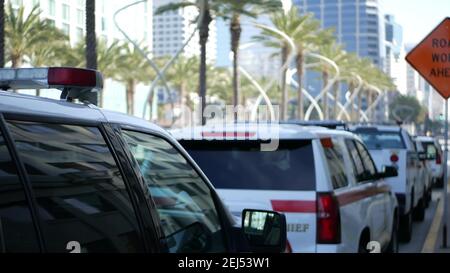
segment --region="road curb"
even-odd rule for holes
[[[438,198],[438,206],[436,210],[430,230],[428,234],[421,253],[435,253],[437,240],[438,240],[440,228],[441,226],[442,218],[444,206],[443,197],[443,196],[442,192]]]
[[[423,250],[422,248],[422,253],[435,253],[436,251],[436,246],[438,238],[439,238],[444,209],[444,194],[450,194],[450,187],[448,187],[448,189],[446,193],[442,191],[439,195],[438,200],[438,207],[437,207],[435,215],[424,245]],[[450,183],[450,179],[449,182],[447,183]]]

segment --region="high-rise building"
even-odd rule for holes
[[[85,4],[86,0],[7,0],[6,3],[11,3],[13,8],[17,10],[22,4],[25,8],[25,14],[29,13],[35,5],[39,5],[41,12],[41,18],[52,21],[56,27],[68,34],[72,45],[83,40],[85,33]],[[132,39],[152,49],[152,19],[153,13],[151,0],[129,8],[117,16],[119,26],[125,30],[127,35]],[[131,0],[96,0],[96,36],[105,38],[109,43],[115,40],[119,40],[126,41],[124,36],[117,28],[114,23],[114,13],[123,7],[137,1]],[[126,93],[124,84],[109,79],[105,79],[104,100],[104,107],[108,109],[124,112],[126,112]],[[135,113],[140,116],[143,108],[149,88],[142,84],[136,85],[135,98]],[[58,98],[58,94],[42,90],[42,96],[53,98]],[[30,94],[35,93],[30,90]]]
[[[86,0],[9,0],[15,9],[22,5],[25,7],[25,12],[29,12],[34,6],[38,5],[41,10],[42,19],[50,20],[56,27],[60,29],[69,36],[72,44],[75,44],[83,39],[85,34],[85,4]],[[143,3],[138,6],[134,6],[128,9],[118,16],[118,21],[121,27],[125,29],[130,37],[135,40],[141,42],[148,47],[152,49],[152,21],[151,19],[153,15],[151,1],[147,3]],[[131,0],[96,0],[96,27],[97,35],[111,41],[115,39],[124,40],[124,36],[119,32],[114,23],[114,15],[117,10],[135,1]]]
[[[385,15],[385,48],[386,56],[384,60],[384,71],[392,78],[394,83],[397,87],[397,89],[401,94],[406,95],[407,93],[407,64],[405,59],[406,55],[405,48],[403,41],[403,31],[402,26],[396,23],[395,19],[393,15]]]
[[[178,10],[166,12],[153,17],[153,52],[155,56],[172,56],[176,54],[181,47],[185,44],[197,27],[195,22],[198,17],[198,9],[194,6],[189,6]],[[207,59],[211,62],[215,62],[217,54],[216,31],[216,22],[212,21],[209,27],[210,28],[207,46]],[[186,56],[198,56],[200,53],[199,36],[197,32],[182,53]],[[156,11],[158,7],[178,1],[176,0],[153,0],[153,9]]]
[[[336,38],[338,42],[344,45],[345,49],[349,52],[354,52],[363,57],[367,57],[373,60],[374,64],[382,68],[385,55],[384,48],[384,22],[379,1],[377,0],[294,0],[293,3],[300,8],[300,12],[305,13],[313,13],[320,22],[322,27],[326,28],[330,27],[335,29]]]

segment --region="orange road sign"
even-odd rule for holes
[[[406,60],[422,77],[428,81],[428,82],[443,98],[448,99],[450,98],[450,16],[441,23],[420,43],[407,55]]]

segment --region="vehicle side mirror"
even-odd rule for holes
[[[242,228],[244,235],[247,240],[252,252],[261,253],[281,253],[285,251],[287,238],[287,231],[285,215],[272,211],[251,210],[247,209],[243,211],[242,224]]]
[[[392,166],[383,166],[383,170],[381,174],[380,172],[380,178],[389,178],[396,177],[398,176],[398,172],[396,167]]]
[[[419,152],[418,154],[419,160],[424,161],[428,160],[428,156],[427,153],[423,152]]]

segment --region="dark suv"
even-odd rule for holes
[[[284,215],[268,211],[243,211],[243,228],[236,224],[232,216],[225,208],[207,178],[179,144],[164,130],[146,121],[129,116],[99,109],[95,106],[70,102],[85,91],[101,88],[101,76],[97,71],[51,68],[47,69],[0,69],[1,84],[3,89],[37,88],[57,88],[62,90],[62,100],[46,99],[0,91],[0,252],[79,252],[83,253],[136,252],[193,253],[222,252],[283,251],[286,243],[286,225]]]

